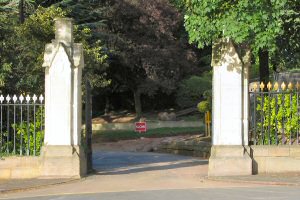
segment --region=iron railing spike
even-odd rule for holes
[[[7,94],[5,101],[6,99],[7,103],[9,103],[11,99],[12,98],[8,95]]]
[[[21,104],[24,100],[24,96],[21,94],[19,97],[20,102]]]
[[[0,100],[1,105],[2,104],[4,100],[5,99],[3,95],[1,93]]]
[[[42,94],[39,96],[40,103],[42,103],[44,100],[44,98]]]
[[[17,99],[17,97],[14,93],[12,100],[13,98],[13,102],[16,103]]]
[[[34,103],[36,102],[37,98],[36,94],[34,94],[32,98]]]
[[[25,100],[26,98],[27,103],[29,103],[31,99],[30,95],[28,94],[27,93]]]

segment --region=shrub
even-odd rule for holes
[[[207,111],[210,111],[210,103],[206,100],[204,101],[200,101],[202,102],[198,103],[197,107],[199,111],[199,112],[204,113]]]
[[[204,92],[211,89],[211,81],[210,77],[204,76],[206,77],[193,76],[189,77],[191,78],[185,79],[179,84],[179,87],[176,96],[176,102],[179,107],[184,108],[195,106],[196,106],[198,102],[202,99],[204,99]]]
[[[281,94],[266,96],[260,97],[262,96],[257,97],[256,114],[256,138],[257,144],[268,144],[270,141],[270,144],[280,144],[293,143],[297,136],[297,133],[300,127],[299,124],[299,116],[297,104],[297,100],[298,96],[294,93],[286,94]]]
[[[12,124],[11,128],[16,130],[16,152],[13,152],[13,145],[14,147],[13,139],[14,139],[12,135],[10,135],[9,140],[10,141],[3,141],[5,142],[1,147],[0,151],[3,155],[7,154],[7,150],[9,150],[9,154],[8,155],[12,155],[14,154],[19,155],[22,151],[22,155],[26,155],[28,150],[28,145],[29,147],[29,153],[30,155],[34,155],[34,151],[35,151],[35,155],[39,155],[43,144],[44,132],[43,127],[43,123],[41,120],[42,117],[44,122],[44,114],[43,110],[39,108],[35,114],[36,118],[36,120],[35,127],[33,122],[31,120],[28,124],[26,120],[24,120],[22,124],[19,122],[15,124]],[[8,135],[7,131],[5,131],[3,137],[4,135],[5,140],[7,139]],[[27,124],[29,125],[27,128]]]

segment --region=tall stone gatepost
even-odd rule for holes
[[[42,149],[41,158],[42,162],[41,169],[42,176],[79,177],[86,174],[86,160],[84,152],[81,146],[81,133],[82,101],[81,97],[82,93],[81,87],[82,71],[84,66],[83,49],[82,44],[74,43],[73,34],[73,20],[68,18],[60,18],[55,20],[55,38],[51,43],[46,45],[44,59],[43,67],[45,67],[45,130],[44,145]]]
[[[248,144],[248,71],[250,63],[250,51],[246,48],[241,51],[237,51],[232,41],[228,39],[224,39],[217,42],[213,45],[212,57],[213,75],[213,114],[212,121],[213,125],[212,130],[212,143],[211,156],[209,160],[209,176],[221,176],[244,175],[252,175],[252,159],[250,158]]]

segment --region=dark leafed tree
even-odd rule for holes
[[[13,13],[17,13],[18,15],[19,21],[20,23],[24,23],[26,15],[27,16],[33,13],[37,5],[37,1],[35,0],[0,0],[0,5],[1,5],[3,10],[9,11]]]
[[[187,35],[183,27],[183,17],[177,9],[166,0],[142,0],[138,1],[130,0],[96,0],[94,1],[78,1],[78,3],[73,3],[65,1],[61,2],[60,6],[67,8],[73,8],[73,16],[82,21],[93,30],[94,37],[100,38],[106,45],[110,53],[109,61],[110,67],[107,72],[112,82],[111,82],[110,90],[128,90],[132,92],[137,117],[141,116],[142,110],[141,95],[152,96],[159,90],[169,94],[176,89],[176,83],[186,75],[199,70],[199,62],[197,58],[198,50],[189,45],[187,39]]]

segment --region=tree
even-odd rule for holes
[[[1,56],[0,65],[3,66],[0,70],[0,79],[3,83],[2,90],[7,93],[31,92],[38,93],[43,91],[44,87],[44,71],[42,67],[43,58],[43,54],[46,43],[49,43],[54,37],[54,18],[59,17],[65,17],[68,13],[60,8],[50,7],[48,8],[38,7],[34,14],[31,15],[25,20],[23,24],[11,23],[6,25],[7,29],[2,29],[8,33],[2,39],[0,44],[4,47],[0,55]],[[100,41],[90,41],[91,35],[90,29],[83,27],[81,28],[75,27],[75,41],[83,43],[85,57],[86,71],[86,77],[91,77],[91,74],[98,73],[90,79],[94,85],[99,85],[102,80],[104,79],[101,73],[107,55],[102,51],[102,47]],[[11,29],[7,25],[14,25]]]
[[[50,8],[46,9],[40,7],[35,13],[27,18],[23,24],[15,23],[12,30],[11,34],[5,35],[4,42],[6,46],[4,53],[5,63],[2,64],[7,67],[1,71],[7,72],[4,77],[4,81],[5,85],[4,90],[6,92],[34,92],[39,93],[43,91],[43,85],[44,75],[42,66],[43,58],[43,53],[46,43],[50,41],[54,37],[53,18],[61,16],[65,16],[66,13],[59,9]],[[15,18],[16,22],[19,19]]]
[[[178,89],[178,91],[176,97],[176,103],[182,108],[195,107],[199,101],[204,99],[204,93],[211,90],[211,85],[212,87],[211,80],[211,76],[206,76],[201,77],[199,76],[191,76],[191,77],[180,82]]]
[[[274,70],[278,72],[287,68],[294,68],[300,65],[300,36],[299,38],[300,32],[300,12],[299,14],[300,6],[300,1],[290,0],[288,3],[289,10],[285,14],[282,19],[284,32],[284,36],[277,38],[277,45],[278,47],[271,57],[271,64]]]
[[[169,4],[168,0],[144,0],[140,1],[128,0],[122,0],[118,1],[112,0],[96,0],[92,2],[83,1],[73,2],[63,1],[58,4],[62,7],[71,8],[74,12],[74,17],[79,19],[89,26],[92,30],[95,38],[99,37],[107,46],[109,53],[109,62],[110,66],[107,73],[111,80],[111,87],[105,92],[126,90],[131,92],[134,100],[135,109],[138,117],[142,115],[142,104],[141,97],[144,95],[148,97],[154,95],[159,91],[166,93],[170,93],[175,91],[178,82],[184,77],[192,71],[196,73],[201,71],[197,57],[199,51],[188,44],[185,31],[182,27],[183,22],[183,18],[179,11]]]
[[[35,9],[36,4],[36,0],[0,0],[0,4],[3,6],[3,10],[8,10],[11,12],[18,13],[20,23],[24,23],[25,19],[25,16],[32,13]]]
[[[284,26],[286,23],[285,17],[289,18],[287,13],[296,12],[299,7],[299,1],[293,0],[283,0],[279,1],[273,0],[251,0],[253,1],[245,0],[234,1],[222,0],[201,0],[172,0],[179,6],[185,9],[185,27],[189,34],[190,42],[195,43],[201,48],[206,45],[210,45],[215,41],[221,38],[231,38],[239,48],[249,46],[255,55],[259,54],[261,66],[261,79],[265,81],[268,77],[268,62],[269,56],[272,56],[278,47],[277,39],[288,36]]]

